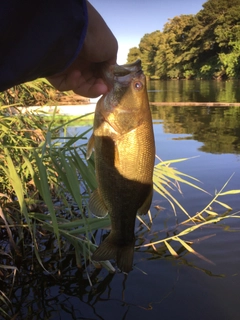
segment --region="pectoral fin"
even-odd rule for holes
[[[92,213],[99,218],[103,218],[108,214],[108,210],[105,205],[101,197],[100,196],[98,189],[96,189],[92,194],[89,201],[89,208]]]
[[[87,160],[90,158],[94,148],[94,135],[92,134],[88,142],[87,148],[87,152],[86,156]]]
[[[151,190],[148,195],[146,199],[145,200],[145,201],[141,207],[139,208],[137,213],[140,215],[143,215],[147,213],[151,205],[152,201],[153,192],[153,188],[151,188]]]

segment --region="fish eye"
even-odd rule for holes
[[[138,91],[142,89],[143,87],[143,86],[142,82],[138,81],[137,80],[134,84],[134,88]]]

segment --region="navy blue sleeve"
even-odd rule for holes
[[[86,35],[87,25],[87,11],[86,0],[2,0],[0,4],[0,92],[15,85],[41,77],[45,77],[53,75],[64,70],[74,61],[81,49]]]

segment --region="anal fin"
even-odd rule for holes
[[[99,218],[103,218],[108,214],[108,210],[101,197],[100,196],[98,189],[96,189],[91,195],[89,202],[89,208],[92,213],[97,217]]]

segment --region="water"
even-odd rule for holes
[[[157,81],[150,81],[148,84],[149,96],[149,100],[152,101],[177,102],[190,102],[188,101],[197,102],[240,102],[240,81],[222,81],[190,80],[181,80],[161,81]]]
[[[239,299],[240,281],[240,220],[228,219],[219,223],[203,227],[183,239],[192,241],[192,248],[211,262],[188,252],[179,246],[176,247],[181,258],[174,259],[163,246],[156,252],[151,248],[144,250],[136,250],[134,258],[134,269],[127,278],[121,273],[110,275],[104,270],[89,269],[89,271],[94,286],[89,286],[88,280],[75,266],[71,266],[60,281],[48,276],[39,275],[39,279],[35,279],[27,297],[22,303],[22,313],[29,319],[99,319],[110,320],[151,319],[222,320],[239,319],[240,309]],[[192,159],[175,164],[178,170],[195,177],[201,181],[198,185],[214,196],[215,190],[219,191],[232,174],[235,173],[225,190],[240,189],[240,108],[160,107],[152,106],[157,154],[164,160],[184,158],[188,157]],[[240,101],[238,82],[175,81],[163,82],[149,82],[150,101]],[[180,230],[176,223],[187,218],[178,208],[176,218],[169,203],[155,193],[151,210],[154,218],[152,229],[146,233],[138,223],[136,229],[139,244],[142,240],[149,241],[169,236]],[[174,195],[192,216],[205,207],[213,197],[209,194],[201,192],[190,187],[182,185],[182,195],[174,191]],[[232,212],[240,211],[240,194],[220,198],[233,208]],[[213,205],[213,210],[224,213],[224,209],[217,205]],[[159,212],[154,206],[166,208]]]

